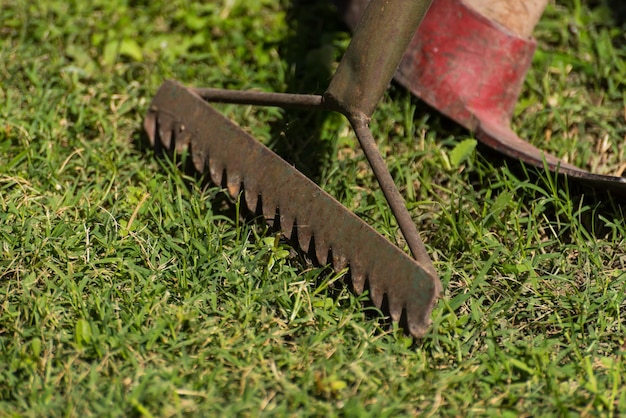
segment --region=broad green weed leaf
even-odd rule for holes
[[[139,62],[143,60],[143,56],[142,49],[138,43],[135,40],[126,38],[122,41],[120,47],[119,54],[128,57],[134,60]]]
[[[135,61],[143,61],[143,53],[142,49],[136,41],[132,39],[127,38],[121,41],[117,40],[107,42],[104,48],[102,61],[104,65],[109,67],[114,65],[118,56],[124,56]]]
[[[88,321],[84,319],[79,319],[76,324],[75,331],[75,336],[77,344],[81,347],[83,343],[89,344],[91,341],[92,332],[91,327]]]
[[[467,139],[457,144],[453,149],[450,154],[450,163],[453,168],[457,168],[466,160],[467,160],[472,153],[476,149],[477,141],[473,139]]]
[[[91,76],[97,68],[96,64],[85,49],[77,45],[73,44],[66,47],[66,55],[72,59],[77,67],[83,70],[87,76]]]
[[[31,349],[33,356],[34,357],[38,358],[40,356],[41,352],[41,340],[38,338],[33,338],[31,341]]]
[[[113,66],[116,60],[118,49],[119,41],[109,41],[105,46],[103,52],[102,61],[104,66],[109,67]]]

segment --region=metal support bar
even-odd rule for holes
[[[415,224],[406,206],[405,201],[397,188],[368,126],[369,119],[363,114],[357,114],[353,115],[347,115],[362,148],[396,220],[414,258],[425,266],[431,265],[427,251],[420,237]]]
[[[211,88],[191,88],[190,90],[204,99],[210,102],[257,105],[262,106],[271,106],[310,109],[319,109],[322,105],[322,95],[317,95],[295,94],[267,92],[245,91]]]

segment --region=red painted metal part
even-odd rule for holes
[[[541,168],[547,165],[549,169],[620,194],[626,194],[626,178],[594,174],[567,163],[521,139],[510,129],[510,122],[536,47],[535,39],[523,37],[488,19],[461,0],[434,0],[428,12],[405,53],[395,77],[396,81],[437,110],[474,133],[477,139],[486,145],[508,156]],[[336,2],[349,25],[357,18],[360,10],[368,0],[345,0]]]
[[[531,65],[536,43],[533,38],[524,38],[493,22],[459,0],[435,0],[426,18],[418,30],[404,56],[395,78],[401,84],[434,108],[476,134],[479,139],[489,146],[512,157],[520,159],[532,164],[542,166],[544,158],[551,169],[579,171],[577,167],[563,163],[555,157],[540,150],[518,137],[509,127],[515,105],[519,97],[526,74]]]
[[[523,84],[524,78],[531,64],[536,45],[534,40],[521,38],[503,27],[492,22],[459,0],[435,0],[413,39],[396,75],[397,81],[432,106],[468,129],[476,129],[479,123],[475,113],[489,114],[490,118],[503,124],[509,123]]]

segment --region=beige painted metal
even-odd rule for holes
[[[549,0],[464,0],[464,2],[488,18],[504,26],[513,32],[524,37],[530,37]]]

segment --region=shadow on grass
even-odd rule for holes
[[[558,224],[563,226],[563,231],[556,231],[564,243],[575,242],[576,238],[570,235],[572,231],[568,218],[569,214],[564,209],[566,200],[571,201],[570,205],[578,216],[578,223],[590,237],[601,239],[611,232],[612,228],[607,225],[606,219],[622,219],[626,209],[626,188],[622,186],[610,190],[588,181],[559,174],[537,167],[523,163],[511,157],[506,156],[494,150],[483,144],[479,144],[477,149],[481,159],[499,172],[506,171],[517,180],[518,184],[528,184],[532,187],[522,187],[513,197],[520,200],[526,207],[531,207],[533,203],[542,198],[546,203],[544,213],[545,221],[553,225]],[[492,169],[486,171],[488,175],[478,174],[478,170],[470,174],[469,180],[477,194],[489,188],[496,195],[502,187],[501,181],[495,177],[499,175]]]
[[[286,20],[289,26],[288,36],[284,39],[279,47],[279,54],[286,62],[288,68],[285,78],[287,93],[322,94],[327,88],[333,74],[332,65],[337,58],[333,44],[339,34],[346,31],[335,8],[327,1],[316,2],[296,0],[289,3]],[[285,109],[282,119],[271,124],[271,139],[269,145],[278,155],[296,166],[298,170],[317,183],[320,179],[320,170],[325,161],[332,157],[333,147],[331,141],[322,140],[322,130],[329,112],[291,109]]]
[[[626,3],[622,0],[608,0],[608,6],[611,10],[612,14],[614,20],[617,25],[626,25]]]

